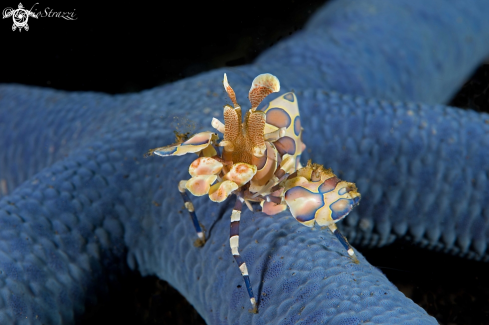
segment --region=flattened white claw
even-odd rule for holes
[[[257,168],[256,166],[244,163],[238,163],[233,165],[231,169],[223,178],[225,180],[230,180],[237,184],[239,188],[240,187],[245,184],[249,182],[257,172]]]
[[[193,177],[187,181],[185,185],[186,189],[190,191],[194,196],[201,196],[206,194],[209,193],[210,188],[212,183],[217,179],[217,175],[201,175]]]
[[[198,157],[189,167],[189,172],[191,176],[208,175],[215,175],[219,174],[223,166],[222,163],[210,157]]]
[[[213,151],[211,144],[218,139],[218,135],[213,132],[206,131],[194,135],[186,141],[180,144],[176,144],[168,146],[156,148],[149,151],[147,155],[151,155],[153,154],[161,156],[179,156],[184,155],[188,153],[196,153],[198,154],[202,151],[208,149],[211,145]]]
[[[226,181],[216,183],[216,184],[212,185],[209,191],[209,199],[215,202],[223,202],[234,190],[238,189],[238,185],[234,182],[229,180],[224,180]]]

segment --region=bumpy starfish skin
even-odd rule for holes
[[[303,227],[286,212],[270,217],[259,213],[243,212],[240,235],[242,254],[248,265],[254,287],[258,291],[259,315],[247,313],[249,301],[227,246],[232,200],[217,205],[205,197],[193,199],[197,214],[207,230],[208,241],[203,248],[192,247],[195,234],[176,189],[179,180],[187,178],[187,167],[195,157],[179,157],[164,160],[142,157],[147,149],[172,142],[174,135],[170,126],[175,116],[199,122],[195,131],[210,130],[211,118],[222,113],[223,100],[221,80],[224,70],[218,70],[137,94],[113,96],[91,93],[73,93],[13,85],[0,86],[0,189],[4,196],[0,201],[0,324],[72,323],[84,310],[84,305],[105,292],[109,283],[123,280],[127,267],[165,279],[185,295],[209,324],[287,324],[304,323],[356,324],[368,321],[374,323],[437,323],[397,289],[358,253],[360,265],[353,264],[331,232]],[[433,103],[445,101],[479,61],[489,53],[487,7],[439,1],[354,2],[338,0],[317,14],[306,30],[265,53],[255,64],[226,71],[239,98],[245,98],[252,78],[266,71],[279,77],[284,92],[295,88],[299,101],[305,140],[310,150],[304,156],[333,169],[340,178],[355,181],[363,197],[361,205],[342,223],[350,242],[382,246],[399,236],[409,236],[416,241],[486,260],[489,211],[484,206],[489,197],[487,146],[489,142],[488,116],[446,107],[397,102],[393,99]],[[338,95],[334,90],[353,95]],[[365,99],[378,97],[389,101]]]

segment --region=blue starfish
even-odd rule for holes
[[[165,279],[186,296],[209,324],[312,324],[407,323],[428,324],[437,322],[398,290],[359,253],[360,265],[353,264],[331,232],[303,227],[286,212],[269,218],[260,213],[243,212],[241,227],[242,255],[247,262],[260,307],[258,316],[247,312],[249,301],[227,244],[230,214],[234,201],[214,205],[204,198],[193,200],[201,222],[207,229],[208,242],[202,249],[191,246],[195,235],[175,185],[186,176],[191,157],[168,159],[141,159],[146,149],[172,142],[173,136],[170,126],[175,117],[197,121],[196,130],[207,130],[212,116],[221,114],[220,83],[224,70],[218,70],[137,94],[112,96],[92,93],[73,93],[7,84],[0,87],[0,138],[2,142],[0,188],[4,195],[0,202],[0,324],[72,323],[84,312],[84,306],[104,294],[111,283],[122,281],[128,268]],[[489,23],[484,5],[435,1],[358,2],[345,0],[332,3],[317,14],[306,30],[263,54],[255,64],[226,71],[239,98],[244,98],[250,82],[258,73],[269,72],[279,77],[284,91],[295,89],[301,109],[305,140],[310,150],[305,156],[334,169],[343,178],[355,181],[364,198],[358,210],[347,218],[344,232],[354,244],[384,245],[403,235],[421,243],[487,261],[488,210],[483,207],[489,196],[487,153],[479,148],[489,145],[489,116],[442,106],[430,106],[411,102],[439,103],[447,100],[467,75],[489,52]]]

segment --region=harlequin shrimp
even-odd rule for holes
[[[321,226],[327,226],[336,236],[354,262],[358,263],[357,257],[346,239],[334,224],[343,218],[359,203],[360,195],[357,191],[355,184],[340,180],[331,170],[310,162],[305,167],[301,167],[300,158],[305,146],[301,141],[302,131],[297,100],[295,93],[289,92],[270,102],[264,110],[257,109],[264,98],[273,92],[278,92],[280,88],[279,80],[271,74],[261,74],[254,79],[249,94],[251,108],[245,115],[242,122],[242,110],[236,99],[235,93],[224,74],[223,86],[234,106],[224,105],[224,123],[213,117],[212,126],[223,135],[223,140],[218,143],[218,134],[211,132],[203,132],[196,134],[184,141],[180,140],[175,144],[150,150],[147,155],[174,156],[195,153],[198,157],[189,167],[190,179],[180,181],[178,187],[197,233],[198,238],[197,242],[202,246],[205,242],[205,235],[198,221],[193,204],[187,194],[187,190],[195,196],[207,195],[213,202],[222,202],[233,193],[237,198],[231,215],[230,232],[230,248],[244,279],[252,306],[252,312],[257,313],[257,304],[252,289],[246,264],[239,252],[239,227],[242,207],[244,203],[252,211],[251,202],[259,202],[265,214],[274,215],[289,208],[294,218],[307,227],[311,227],[316,223]]]

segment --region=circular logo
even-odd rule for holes
[[[20,32],[24,28],[27,32],[29,29],[29,27],[27,23],[29,17],[38,18],[37,15],[30,11],[25,9],[21,3],[20,2],[17,9],[13,9],[9,7],[4,9],[2,13],[3,14],[3,18],[13,17],[13,22],[12,29],[14,32],[17,28]]]

